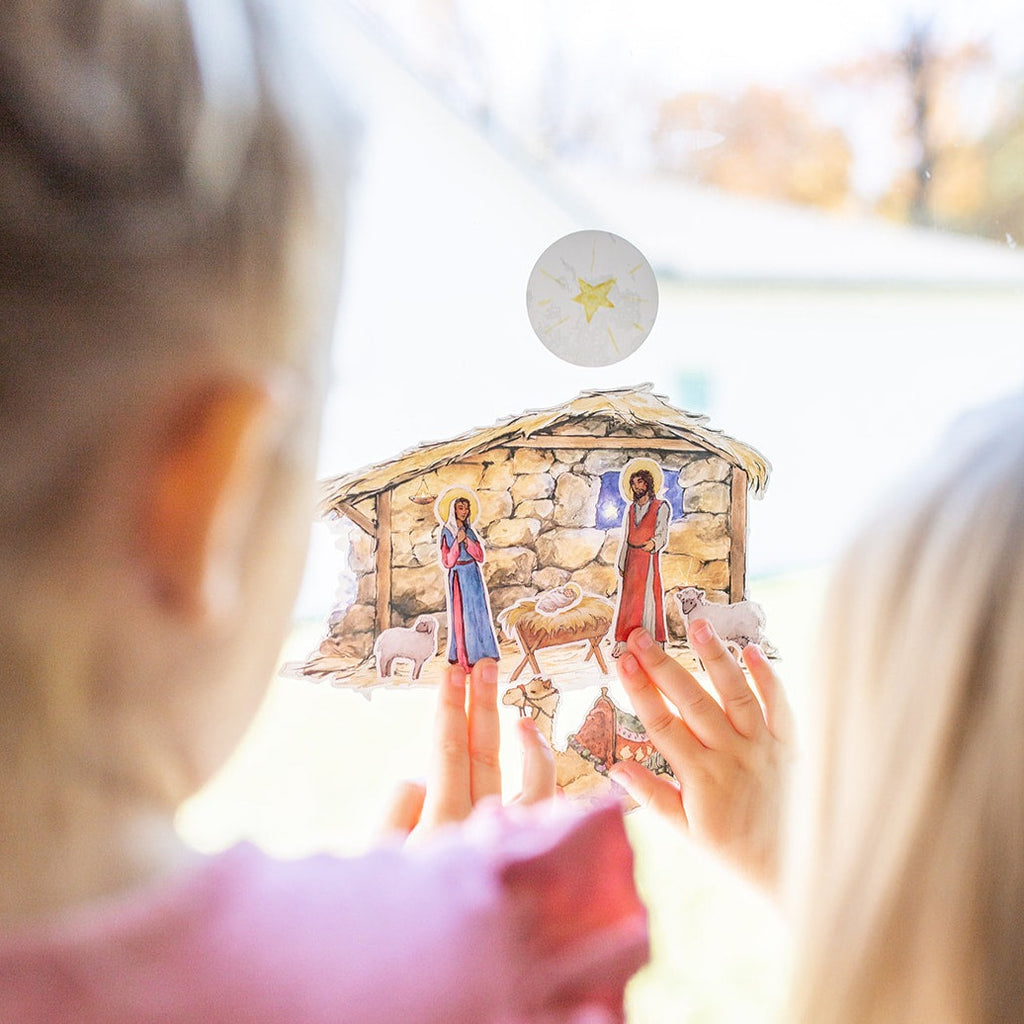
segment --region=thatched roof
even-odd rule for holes
[[[389,460],[321,482],[320,513],[326,515],[343,503],[352,504],[437,469],[491,449],[579,423],[602,421],[610,425],[610,435],[623,435],[638,427],[652,429],[658,438],[673,438],[703,448],[746,472],[755,496],[764,492],[770,473],[770,463],[756,450],[709,426],[709,417],[676,409],[662,396],[652,393],[650,383],[631,388],[585,391],[571,401],[549,409],[533,410],[502,420],[492,426],[467,432],[449,440],[418,445]],[[642,449],[646,438],[637,436],[636,447]],[[601,448],[601,437],[594,436],[594,448]],[[558,448],[557,436],[553,436],[551,448]]]

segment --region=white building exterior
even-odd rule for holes
[[[351,90],[364,125],[349,228],[346,286],[321,461],[322,475],[338,475],[420,442],[447,437],[527,408],[545,406],[582,390],[653,382],[655,389],[682,406],[702,391],[713,425],[755,444],[774,464],[766,500],[751,507],[750,573],[754,576],[829,559],[853,526],[961,410],[1024,384],[1024,255],[1007,245],[753,201],[675,182],[616,179],[580,168],[538,165],[455,114],[350,15],[334,15],[321,26],[321,38]],[[618,366],[585,370],[562,363],[541,346],[531,331],[525,308],[525,284],[536,258],[556,237],[581,228],[608,229],[626,237],[645,253],[660,278],[659,320],[642,350]],[[330,594],[335,567],[319,556],[298,613],[319,614]]]

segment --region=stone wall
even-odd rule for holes
[[[483,569],[494,617],[519,600],[568,581],[576,581],[585,591],[614,600],[619,580],[616,563],[622,528],[598,529],[598,501],[603,473],[620,470],[635,456],[652,458],[667,470],[680,470],[684,517],[674,510],[667,547],[660,558],[665,590],[692,584],[706,589],[710,600],[728,601],[731,538],[729,518],[731,465],[714,455],[692,452],[646,451],[639,447],[628,450],[496,448],[407,482],[394,490],[392,500],[392,622],[407,625],[420,613],[438,615],[441,645],[446,640],[445,577],[438,560],[439,526],[432,505],[420,505],[409,500],[425,482],[428,492],[437,496],[450,486],[471,487],[480,498],[480,514],[475,525],[485,544],[486,558]],[[356,527],[350,533],[349,566],[357,580],[356,599],[331,632],[355,652],[363,655],[372,648],[375,598],[374,540]],[[665,602],[670,632],[681,637],[682,624],[675,601]]]

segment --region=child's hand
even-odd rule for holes
[[[655,775],[635,762],[618,762],[609,773],[639,803],[651,807],[705,843],[762,886],[773,889],[778,882],[780,834],[792,739],[792,716],[781,684],[759,647],[749,644],[742,654],[761,700],[752,691],[743,671],[705,619],[691,622],[688,636],[721,699],[721,707],[690,673],[666,654],[644,629],[635,630],[628,639],[629,652],[617,661],[619,675],[651,739],[672,768],[677,780]]]
[[[474,665],[469,676],[468,701],[466,695],[466,673],[458,664],[449,666],[440,684],[436,720],[436,733],[430,780],[426,787],[408,782],[398,791],[386,823],[388,830],[409,833],[415,828],[420,832],[464,819],[480,799],[501,797],[502,784],[499,760],[499,722],[497,700],[497,663],[485,658]],[[531,719],[521,719],[520,736],[524,749],[522,791],[514,800],[521,803],[537,802],[554,796],[556,775],[553,753]]]

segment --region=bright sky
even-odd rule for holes
[[[808,0],[782,0],[773,4],[755,0],[728,0],[696,4],[689,0],[635,0],[627,5],[618,0],[519,0],[514,6],[469,0],[454,0],[453,6],[494,63],[492,79],[499,93],[513,93],[535,77],[553,48],[580,66],[600,67],[611,77],[656,75],[681,87],[720,87],[752,81],[783,82],[811,70],[852,59],[874,49],[891,47],[909,21],[930,21],[939,39],[959,42],[989,40],[1002,63],[1019,64],[1024,60],[1024,7],[1016,0],[865,0],[842,4]],[[385,15],[398,34],[404,25],[422,39],[422,0],[361,0],[359,6]]]
[[[909,163],[901,126],[906,116],[900,96],[862,92],[860,99],[830,93],[815,75],[897,47],[911,24],[930,24],[937,46],[953,49],[968,42],[988,45],[999,67],[1024,76],[1024,5],[1015,0],[863,0],[839,5],[818,0],[727,0],[698,4],[684,0],[521,0],[513,6],[472,0],[355,0],[356,5],[387,24],[412,61],[450,81],[471,103],[482,95],[502,125],[529,147],[552,122],[592,128],[618,162],[628,166],[644,166],[659,99],[684,91],[738,91],[751,84],[804,87],[826,118],[842,126],[854,148],[853,183],[857,192],[869,199],[884,192],[896,171]],[[961,97],[969,112],[959,130],[983,130],[998,100],[991,78],[982,77]],[[698,148],[718,141],[696,124],[678,137],[681,145]],[[444,10],[456,11],[458,18],[443,18]]]

